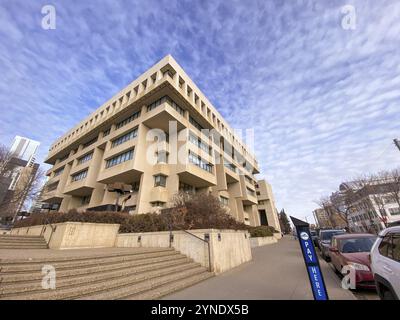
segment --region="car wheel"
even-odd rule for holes
[[[385,290],[384,291],[382,296],[383,300],[395,300],[395,298],[391,291],[387,289]]]

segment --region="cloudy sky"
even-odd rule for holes
[[[311,220],[311,212],[315,207],[314,200],[335,190],[342,181],[364,172],[372,172],[400,165],[400,154],[392,144],[392,139],[400,136],[400,1],[331,1],[260,0],[256,1],[173,1],[124,1],[120,0],[52,1],[56,11],[56,30],[44,30],[41,26],[43,15],[40,10],[48,1],[0,0],[0,143],[9,145],[15,135],[22,135],[42,142],[39,160],[43,160],[52,142],[160,59],[169,53],[173,56],[232,126],[239,129],[255,129],[255,151],[262,169],[263,174],[272,184],[279,209],[284,207],[287,213]],[[355,9],[355,17],[341,10],[349,4]]]

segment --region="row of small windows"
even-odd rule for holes
[[[140,117],[141,111],[137,111],[129,117],[118,123],[117,122],[116,129],[116,130],[119,129],[124,126],[136,119]]]
[[[182,116],[184,116],[184,109],[182,108],[176,103],[168,96],[165,96],[161,98],[152,103],[147,106],[147,112],[148,112],[156,108],[162,104],[165,103],[167,103],[173,108]]]
[[[213,172],[213,165],[207,162],[201,158],[201,157],[194,153],[189,150],[189,156],[188,158],[190,163],[191,163],[201,168],[202,169],[211,173]]]
[[[86,178],[88,173],[88,170],[83,170],[85,171],[82,171],[76,174],[72,175],[72,182],[74,182],[82,180]]]
[[[92,152],[88,154],[87,154],[84,156],[78,159],[78,165],[80,165],[89,161],[93,158],[93,152]]]
[[[199,138],[191,132],[189,132],[189,141],[191,142],[199,148],[201,149],[210,155],[211,155],[211,150],[212,150],[210,146],[205,143]]]
[[[96,138],[98,137],[94,138],[91,140],[83,144],[83,149],[84,149],[92,145],[97,142],[98,138]]]
[[[200,131],[204,129],[192,116],[189,116],[189,122],[196,128]]]
[[[130,140],[136,137],[137,137],[138,132],[138,128],[136,126],[136,128],[120,137],[112,141],[112,148],[113,148],[124,143],[125,142]]]
[[[64,171],[64,167],[61,168],[54,172],[54,177],[60,176]]]
[[[134,149],[133,149],[121,154],[106,161],[106,168],[109,168],[117,165],[122,163],[133,159],[134,151]]]

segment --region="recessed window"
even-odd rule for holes
[[[156,151],[157,163],[168,163],[168,152],[166,151],[158,151],[157,153]]]
[[[229,199],[225,197],[221,196],[220,197],[220,203],[225,206],[228,206],[229,202]]]
[[[167,177],[163,175],[155,175],[154,178],[154,186],[157,187],[161,186],[162,187],[166,187],[166,183]]]
[[[54,177],[56,177],[60,175],[64,172],[64,167],[63,167],[59,169],[54,172]]]
[[[106,161],[106,168],[109,168],[117,165],[122,163],[133,159],[134,150],[133,149],[129,151],[128,151],[110,159]]]
[[[139,111],[137,112],[136,112],[127,118],[122,121],[118,123],[117,122],[116,129],[116,130],[119,129],[124,126],[136,119],[140,117],[140,113],[142,113]]]
[[[94,152],[90,153],[78,159],[78,165],[80,165],[91,160],[93,157],[93,153]]]
[[[90,203],[91,197],[89,194],[88,196],[86,196],[82,197],[81,202],[82,205],[88,205]]]
[[[112,148],[113,148],[124,143],[125,142],[130,140],[136,137],[137,137],[138,130],[137,126],[135,129],[120,137],[112,141]]]
[[[156,202],[151,202],[152,207],[163,207],[165,206],[165,202],[155,201]]]
[[[74,182],[82,180],[86,178],[88,173],[88,170],[83,170],[85,171],[82,171],[76,174],[72,175],[72,182]]]

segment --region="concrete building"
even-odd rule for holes
[[[314,209],[313,213],[316,221],[319,228],[328,228],[332,227],[332,224],[329,218],[329,216],[327,212],[324,209],[320,208],[319,208],[315,210]]]
[[[26,161],[31,161],[36,155],[38,149],[40,145],[40,143],[34,140],[30,139],[24,137],[16,136],[10,149],[10,151],[13,155],[13,157]]]
[[[49,178],[43,200],[47,202],[60,204],[60,211],[66,211],[70,209],[87,210],[108,210],[115,205],[117,194],[107,191],[107,185],[114,183],[124,183],[132,186],[132,193],[125,200],[125,210],[131,213],[145,213],[159,210],[169,206],[172,198],[178,191],[195,192],[210,192],[217,197],[229,208],[230,214],[238,220],[251,225],[260,225],[260,217],[257,206],[256,179],[254,175],[259,173],[259,166],[254,156],[249,149],[172,57],[168,55],[105,103],[89,116],[60,138],[51,147],[45,162],[53,166],[47,173]]]
[[[355,188],[353,183],[344,183],[339,187],[342,192],[351,188],[353,193],[352,200],[350,204],[351,209],[348,216],[349,224],[350,229],[357,232],[373,232],[377,233],[385,228],[385,224],[391,224],[400,222],[400,207],[396,200],[396,196],[393,195],[393,190],[397,190],[397,186],[392,185],[398,183],[389,179],[381,179],[372,182],[366,185]]]
[[[39,168],[39,166],[35,161],[35,156],[40,143],[26,138],[17,136],[14,141],[9,151],[9,155],[6,155],[4,163],[5,168],[0,179],[0,223],[10,223],[23,206],[27,197],[28,186],[31,182],[31,178],[36,175]]]
[[[281,231],[278,214],[276,207],[271,185],[264,180],[258,180],[255,185],[256,189],[256,194],[258,202],[258,212],[261,225],[273,226],[276,230]]]

